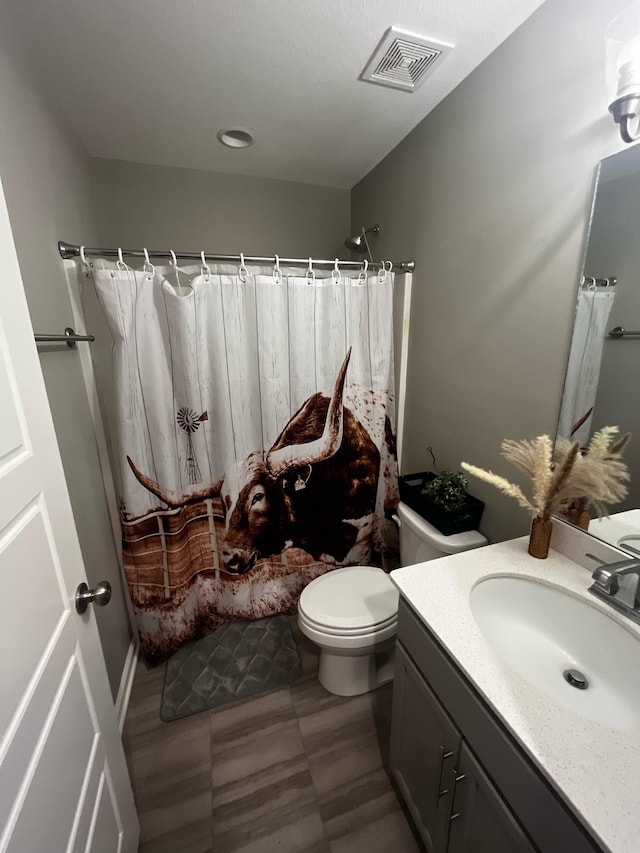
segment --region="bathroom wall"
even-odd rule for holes
[[[171,248],[178,250],[204,250],[229,254],[238,253],[306,257],[345,257],[343,242],[350,228],[350,192],[346,190],[247,176],[135,164],[119,161],[93,159],[91,168],[96,194],[96,206],[101,244],[107,246]]]
[[[555,432],[573,319],[577,282],[580,272],[597,161],[623,147],[608,111],[604,81],[604,36],[606,25],[628,0],[549,0],[465,80],[352,191],[352,226],[375,221],[383,226],[377,242],[378,257],[415,257],[404,456],[404,472],[428,468],[427,444],[434,447],[440,467],[457,467],[463,459],[518,479],[518,475],[499,455],[500,440]],[[487,502],[481,529],[493,542],[527,532],[527,514],[491,487],[474,480],[469,489]]]
[[[86,155],[74,140],[67,135],[14,51],[15,42],[8,22],[0,8],[0,157],[0,171],[33,325],[40,332],[61,332],[72,320],[71,307],[61,261],[55,246],[60,237],[90,243],[97,239]],[[91,584],[109,579],[115,593],[109,606],[96,612],[112,693],[116,697],[130,640],[130,632],[116,550],[110,526],[91,416],[78,353],[60,345],[38,348],[86,569]]]

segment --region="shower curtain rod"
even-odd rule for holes
[[[59,242],[57,246],[62,259],[72,259],[81,256],[81,246]],[[84,257],[119,257],[119,249],[112,249],[84,247]],[[225,255],[204,252],[205,260],[216,262],[241,263],[241,255]],[[275,264],[276,260],[275,256],[266,257],[256,256],[244,256],[244,263]],[[415,260],[408,260],[400,262],[392,262],[393,269],[405,272],[413,272],[415,268]],[[301,259],[279,258],[279,263],[284,266],[308,266],[309,258]],[[176,257],[186,260],[201,261],[202,257],[201,252],[175,252]],[[339,266],[344,269],[363,269],[363,261],[354,261],[338,260]],[[155,258],[172,259],[171,251],[165,250],[149,250],[148,255]],[[145,258],[144,250],[132,249],[121,249],[121,253],[130,257]],[[334,266],[336,259],[312,259],[312,264],[316,266]],[[368,268],[374,270],[379,269],[383,265],[379,262],[369,263]]]
[[[605,278],[598,278],[586,276],[582,276],[580,283],[583,288],[591,288],[595,287],[600,288],[615,287],[617,284],[617,278],[613,276]]]

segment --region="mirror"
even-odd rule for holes
[[[591,225],[577,301],[574,329],[559,419],[558,434],[568,437],[573,429],[573,439],[586,446],[593,433],[604,426],[617,425],[622,433],[630,431],[633,438],[623,453],[631,474],[629,493],[624,501],[610,507],[612,517],[590,520],[588,532],[637,556],[640,552],[640,238],[640,146],[635,146],[602,161],[596,186]]]

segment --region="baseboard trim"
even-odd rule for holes
[[[131,640],[125,661],[117,695],[115,706],[119,728],[121,735],[123,730],[129,703],[135,674],[138,657],[139,646],[136,636]]]

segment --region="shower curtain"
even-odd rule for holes
[[[591,436],[592,410],[595,405],[607,327],[615,296],[615,291],[589,287],[579,290],[574,328],[558,426],[558,434],[580,442],[583,447],[588,444]],[[581,426],[572,434],[572,429],[586,414],[587,416]]]
[[[84,282],[85,302],[97,297],[110,332],[110,356],[97,344],[96,373],[119,492],[124,568],[146,658],[159,661],[188,639],[198,637],[230,619],[254,619],[280,612],[294,612],[303,586],[323,572],[349,564],[383,564],[393,544],[391,515],[398,501],[394,430],[392,273],[346,277],[335,272],[301,275],[299,270],[218,265],[184,268],[147,266],[141,270],[97,260]]]

